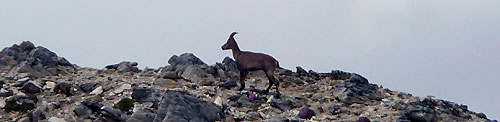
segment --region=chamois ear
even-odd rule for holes
[[[232,32],[230,36],[231,37],[232,37],[237,34],[239,33],[235,31],[236,32]]]

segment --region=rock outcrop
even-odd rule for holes
[[[251,72],[246,79],[247,87],[244,91],[237,91],[239,72],[234,61],[226,56],[221,63],[208,65],[192,54],[188,53],[171,57],[167,66],[156,69],[147,68],[143,70],[137,69],[137,63],[125,62],[108,66],[104,69],[82,68],[73,65],[42,47],[36,47],[27,41],[22,44],[6,48],[0,54],[0,68],[4,73],[0,78],[0,112],[0,121],[24,121],[28,122],[41,121],[76,121],[80,122],[93,121],[120,122],[162,122],[173,121],[188,122],[223,121],[227,122],[238,121],[262,121],[267,122],[300,121],[357,121],[361,122],[378,121],[451,121],[470,121],[493,122],[483,114],[470,111],[467,106],[429,96],[425,97],[414,96],[410,94],[392,90],[370,83],[368,79],[358,74],[336,70],[326,73],[320,73],[298,67],[296,72],[286,69],[277,69],[275,74],[281,82],[280,89],[282,95],[278,98],[272,89],[268,95],[260,92],[267,87],[268,80],[265,75],[259,71]],[[23,72],[15,68],[23,65],[29,67],[29,72]]]
[[[0,52],[0,71],[6,73],[10,76],[24,74],[25,76],[38,77],[52,76],[60,74],[67,74],[75,72],[75,66],[65,59],[66,58],[59,57],[53,52],[44,47],[40,46],[37,47],[32,43],[28,41],[23,41],[20,45],[14,44],[13,46],[5,48]]]

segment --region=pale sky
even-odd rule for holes
[[[46,47],[76,64],[85,67],[102,68],[106,65],[128,60],[138,62],[141,67],[158,67],[168,65],[167,61],[170,56],[188,52],[193,53],[208,64],[220,63],[225,56],[232,56],[230,51],[222,51],[221,46],[227,39],[231,32],[236,31],[241,32],[235,37],[241,49],[270,54],[280,61],[282,67],[295,70],[295,65],[321,72],[329,72],[333,69],[355,72],[367,77],[371,82],[393,90],[401,91],[424,97],[428,95],[462,104],[468,105],[470,110],[477,112],[483,112],[491,119],[500,119],[500,94],[500,47],[500,1],[496,0],[329,0],[244,0],[96,0],[70,1],[66,0],[9,0],[0,2],[0,47],[7,47],[27,40]]]

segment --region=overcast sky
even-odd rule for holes
[[[500,8],[500,1],[496,0],[346,0],[339,1],[331,0],[247,0],[243,1],[233,0],[85,0],[78,1],[58,0],[9,0],[0,2],[0,47],[6,47],[27,40],[46,47],[76,64],[85,67],[102,68],[106,65],[126,60],[137,61],[141,67],[158,67],[168,65],[167,61],[170,56],[188,52],[193,53],[208,64],[220,63],[225,56],[232,56],[230,51],[221,51],[221,45],[225,42],[232,31],[241,32],[235,37],[241,49],[267,53],[279,60],[282,67],[295,70],[295,65],[321,72],[329,72],[333,69],[356,72],[368,78],[371,82],[391,89],[410,93],[424,97],[429,95],[467,105],[471,110],[485,113],[490,119],[500,119],[500,94]]]

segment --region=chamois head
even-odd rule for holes
[[[230,36],[226,43],[222,46],[222,50],[234,49],[238,49],[237,43],[236,42],[234,38],[232,37],[237,34],[239,33],[237,32],[232,32]]]

